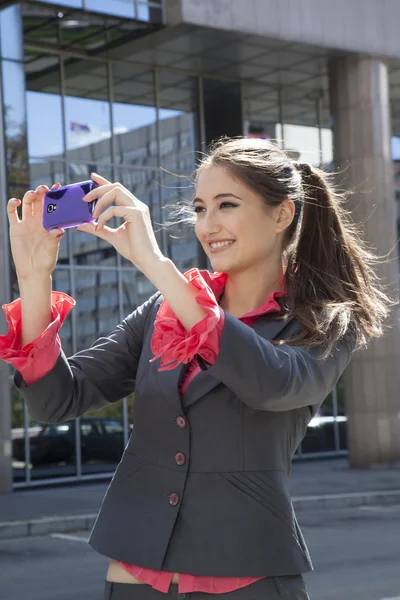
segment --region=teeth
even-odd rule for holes
[[[230,245],[234,242],[231,241],[224,241],[222,242],[210,243],[211,248],[214,249],[219,248]]]

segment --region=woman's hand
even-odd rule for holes
[[[50,276],[56,265],[60,241],[64,232],[62,229],[55,229],[50,232],[43,228],[42,216],[44,197],[49,188],[44,185],[25,193],[22,203],[22,220],[18,215],[17,209],[21,204],[21,200],[14,198],[10,199],[7,206],[11,249],[17,276],[20,281],[30,278],[45,277]],[[54,184],[51,189],[59,188],[61,184]]]
[[[120,183],[111,183],[99,175],[92,173],[92,178],[99,186],[87,194],[84,199],[88,203],[98,198],[93,215],[97,220],[97,224],[91,223],[86,223],[79,226],[78,231],[90,233],[112,244],[118,253],[131,262],[147,276],[146,270],[157,261],[164,258],[156,240],[152,225],[148,206],[139,200]],[[115,230],[105,224],[114,217],[120,217],[125,221]]]
[[[99,198],[93,216],[98,219],[97,224],[91,223],[86,223],[79,226],[78,230],[91,233],[111,243],[118,252],[140,269],[160,292],[182,324],[188,331],[208,313],[197,303],[196,298],[198,291],[180,272],[172,261],[163,256],[156,240],[152,226],[148,207],[138,199],[119,183],[110,183],[102,177],[93,173],[91,178],[100,185],[86,195],[85,201],[89,202]],[[111,229],[104,224],[113,217],[120,217],[124,219],[124,223],[116,229]],[[108,206],[115,202],[116,206]]]

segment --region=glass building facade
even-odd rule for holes
[[[192,195],[191,175],[200,151],[213,139],[221,135],[246,135],[273,139],[296,158],[332,170],[332,129],[324,57],[304,54],[303,62],[295,68],[290,64],[291,54],[271,47],[267,53],[256,38],[248,41],[245,52],[237,58],[238,67],[234,68],[221,34],[217,44],[203,41],[201,58],[194,53],[185,63],[185,46],[171,50],[167,43],[156,49],[146,42],[165,28],[164,2],[137,0],[124,1],[59,0],[56,5],[52,2],[11,3],[0,11],[2,122],[2,195],[16,198],[40,184],[71,183],[88,179],[93,171],[122,184],[149,206],[161,249],[183,272],[194,266],[207,266],[192,230],[179,225],[165,228],[169,207]],[[14,487],[79,478],[97,478],[113,471],[130,433],[132,397],[72,423],[40,427],[30,419],[18,390],[13,388],[10,374]],[[58,264],[53,277],[53,289],[71,294],[77,304],[60,330],[63,348],[67,356],[90,345],[97,337],[105,335],[155,291],[149,281],[105,242],[70,228],[62,240]],[[324,404],[298,452],[298,457],[346,452],[346,420],[342,387],[340,383]],[[19,296],[11,261],[9,265],[9,301]],[[200,32],[186,42],[192,51],[204,33]],[[210,63],[220,68],[217,74],[207,75]],[[270,69],[271,76],[259,76]],[[294,72],[298,85],[292,85]],[[280,77],[276,78],[278,60]]]

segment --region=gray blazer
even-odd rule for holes
[[[260,317],[251,328],[227,313],[219,354],[212,367],[201,362],[202,371],[191,382],[181,399],[178,388],[185,366],[159,373],[159,361],[150,364],[153,323],[162,298],[157,294],[126,318],[108,337],[98,339],[91,347],[67,359],[62,351],[54,368],[39,381],[27,387],[18,372],[14,382],[23,391],[31,416],[39,422],[58,422],[83,415],[86,411],[101,408],[135,391],[134,430],[106,494],[89,542],[97,551],[111,558],[148,568],[210,576],[274,576],[303,573],[312,569],[311,560],[292,507],[288,491],[291,460],[306,431],[307,425],[349,362],[353,348],[349,339],[339,342],[330,356],[322,362],[302,347],[273,346],[270,340],[293,336],[300,329],[295,319],[277,320],[268,315]]]

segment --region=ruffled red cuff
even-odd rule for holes
[[[8,332],[0,337],[0,358],[11,365],[21,373],[26,385],[30,385],[42,377],[53,368],[59,356],[61,345],[58,333],[67,316],[75,305],[75,300],[63,292],[52,292],[52,321],[38,338],[21,347],[21,300],[17,299],[11,303],[2,306],[5,313],[8,325]]]
[[[205,317],[197,323],[187,332],[165,300],[162,304],[157,315],[154,326],[154,330],[151,342],[151,349],[154,355],[152,362],[161,357],[160,371],[170,370],[182,363],[186,364],[192,361],[197,353],[208,363],[212,365],[218,354],[225,316],[211,288],[207,283],[198,269],[193,269],[184,274],[185,278],[200,292],[195,296],[196,301],[207,313]]]

